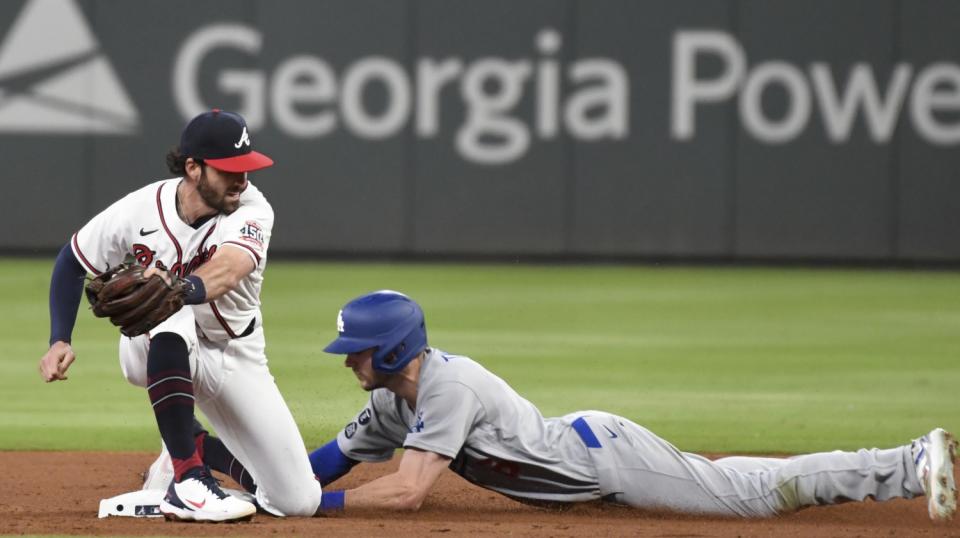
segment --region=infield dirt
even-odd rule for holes
[[[520,504],[496,494],[471,485],[452,473],[445,473],[419,512],[406,514],[357,512],[335,517],[278,519],[260,513],[249,523],[223,524],[173,523],[161,519],[97,518],[99,500],[139,488],[140,474],[156,455],[141,453],[65,452],[0,452],[0,469],[4,470],[0,495],[0,534],[40,534],[154,536],[473,536],[477,535],[578,537],[621,536],[866,536],[960,536],[960,520],[936,525],[927,518],[925,499],[854,503],[809,509],[784,517],[750,521],[683,516],[598,504],[582,504],[563,512],[546,511]],[[349,488],[395,469],[397,457],[392,463],[360,466],[331,487]]]

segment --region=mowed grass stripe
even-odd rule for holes
[[[937,425],[960,428],[955,392],[960,380],[960,275],[948,272],[738,268],[674,268],[611,266],[311,263],[270,261],[263,293],[270,366],[310,446],[327,441],[361,408],[367,399],[340,358],[320,351],[334,334],[337,309],[347,300],[366,291],[385,288],[406,291],[426,309],[431,343],[448,351],[473,357],[508,381],[549,416],[593,407],[622,414],[656,431],[685,450],[721,452],[795,452],[899,444]],[[145,393],[123,381],[117,361],[117,330],[82,307],[74,340],[79,359],[66,383],[42,384],[35,369],[47,341],[47,291],[52,261],[0,259],[0,290],[9,300],[0,327],[4,348],[0,361],[0,449],[74,449],[153,450],[159,445]]]

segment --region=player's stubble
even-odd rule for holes
[[[197,186],[197,191],[206,205],[218,211],[228,215],[237,210],[240,204],[239,195],[246,187],[245,173],[227,173],[216,171],[211,171],[220,177],[212,179],[207,173],[211,170],[207,167],[203,167]]]
[[[345,367],[351,368],[362,389],[368,392],[376,389],[385,387],[390,375],[375,371],[372,366],[372,357],[374,350],[372,348],[361,352],[348,354],[344,362]]]

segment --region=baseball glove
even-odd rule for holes
[[[145,268],[135,263],[131,255],[122,263],[88,281],[85,287],[85,292],[95,317],[109,317],[111,322],[120,328],[122,334],[131,337],[146,333],[174,314],[183,306],[186,289],[184,280],[171,275],[173,279],[170,285],[159,275],[154,275],[149,278],[144,277]]]

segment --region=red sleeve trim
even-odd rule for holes
[[[72,243],[73,249],[75,253],[78,258],[86,267],[90,272],[96,275],[100,275],[102,271],[96,269],[94,265],[88,261],[82,252],[78,244],[77,237],[78,233],[74,233],[72,237]]]
[[[222,243],[229,244],[239,246],[244,248],[251,252],[255,258],[258,265],[260,263],[261,259],[260,255],[253,249],[249,246],[243,243],[235,241],[225,241]]]

